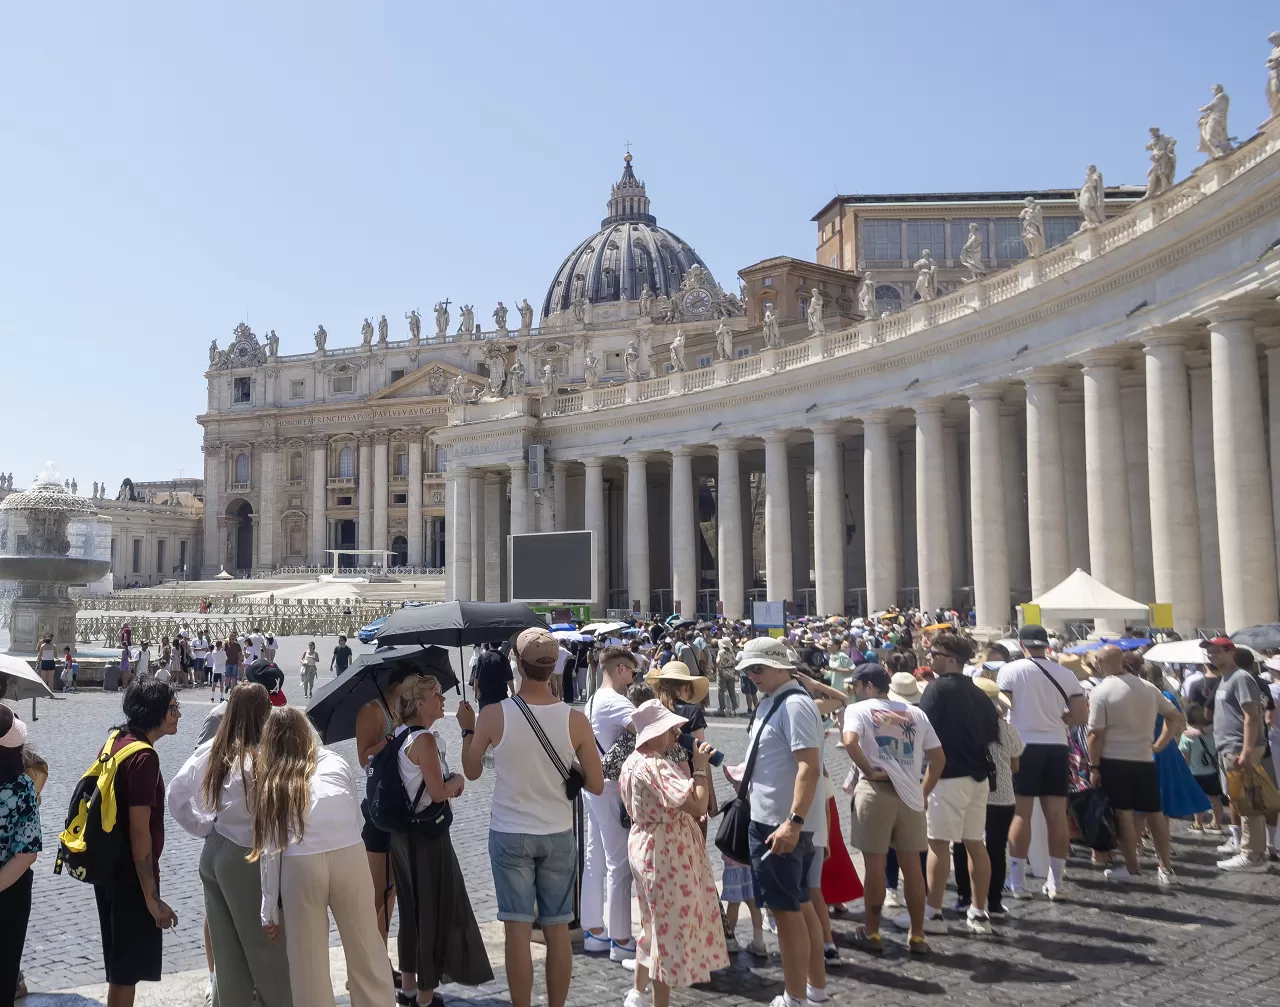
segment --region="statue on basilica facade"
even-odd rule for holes
[[[1029,257],[1037,257],[1045,251],[1045,242],[1043,209],[1033,197],[1029,196],[1024,199],[1024,206],[1019,215],[1021,223],[1021,234],[1023,242]]]
[[[593,350],[588,349],[584,362],[584,384],[587,389],[594,389],[598,386],[599,372],[599,358],[595,354]]]
[[[1147,178],[1147,190],[1144,198],[1154,197],[1172,186],[1176,170],[1176,139],[1160,132],[1159,127],[1150,127],[1149,131],[1151,138],[1145,149],[1150,151],[1150,166]]]
[[[864,271],[858,293],[858,312],[866,319],[875,318],[875,285],[872,271]]]
[[[534,310],[526,298],[523,298],[518,307],[521,322],[519,331],[521,336],[526,336],[530,334],[532,326]]]
[[[92,498],[97,499],[99,495],[99,485],[95,480],[92,485]]]
[[[553,363],[547,362],[542,369],[541,384],[544,398],[556,395],[558,391],[559,376]]]
[[[319,325],[314,335],[315,344],[318,351],[323,353],[326,347],[327,339],[327,333],[323,325]]]
[[[416,308],[405,314],[405,316],[409,323],[410,339],[410,344],[415,346],[420,344],[421,328],[421,318],[419,313]]]
[[[506,364],[505,351],[496,336],[485,340],[483,356],[489,371],[489,379],[486,391],[493,395],[501,395],[505,385],[506,371]]]
[[[505,335],[508,331],[507,327],[508,309],[504,306],[503,302],[499,301],[493,313],[493,317],[495,322],[495,327],[499,335]]]
[[[384,313],[379,318],[377,325],[378,340],[377,341],[379,346],[386,346],[388,342],[388,321]]]
[[[369,348],[372,344],[374,333],[374,327],[370,319],[366,317],[363,321],[361,328],[362,347]]]
[[[1087,230],[1105,223],[1106,219],[1105,202],[1105,189],[1102,176],[1095,164],[1087,166],[1086,179],[1078,195],[1077,202],[1083,218],[1081,230]]]
[[[627,346],[624,355],[624,364],[628,381],[636,381],[640,380],[639,364],[640,360],[640,351],[636,340],[631,340]]]
[[[670,360],[673,371],[681,372],[687,370],[685,355],[686,338],[682,329],[677,330],[669,349]]]
[[[1227,123],[1229,103],[1229,98],[1221,84],[1214,84],[1211,89],[1212,97],[1209,103],[1200,107],[1199,129],[1200,139],[1198,150],[1207,154],[1212,158],[1219,158],[1229,153],[1234,147],[1233,139],[1229,136]]]
[[[209,363],[211,366],[215,364],[218,356],[219,351],[216,338],[211,341],[209,348]]]
[[[733,359],[733,333],[724,321],[721,321],[715,332],[716,340],[717,360],[725,361]]]
[[[508,378],[508,388],[510,396],[524,395],[526,380],[526,370],[518,353],[509,373]]]
[[[928,301],[934,299],[937,295],[937,274],[938,266],[929,249],[923,249],[921,258],[914,263],[913,267],[917,273],[917,278],[915,286],[916,292],[922,301]]]
[[[436,331],[436,338],[443,341],[447,336],[450,323],[450,314],[447,301],[436,303],[433,310],[435,319]]]
[[[824,298],[819,288],[811,288],[810,300],[807,310],[806,319],[809,332],[811,337],[820,337],[825,335],[824,306]]]
[[[961,265],[970,270],[970,281],[976,281],[986,274],[987,270],[983,260],[983,238],[981,232],[982,225],[976,222],[971,222],[968,226],[968,234],[959,257]]]
[[[639,314],[641,318],[651,318],[653,310],[654,300],[653,292],[646,281],[642,287],[639,299]]]
[[[268,356],[273,358],[278,355],[279,339],[273,328],[268,334],[266,338]]]
[[[1266,93],[1268,104],[1269,113],[1272,117],[1280,115],[1280,32],[1273,32],[1267,37],[1273,48],[1266,62],[1268,74]]]
[[[449,397],[452,404],[458,406],[472,402],[472,389],[464,374],[460,372],[456,376],[450,387]]]
[[[467,304],[460,307],[460,322],[458,330],[458,334],[470,336],[474,333],[475,328],[474,313],[474,305]]]
[[[762,325],[763,346],[767,349],[776,348],[781,343],[778,318],[773,306],[769,304],[765,308]]]
[[[571,309],[574,320],[578,322],[584,322],[587,302],[586,298],[580,291],[573,299],[571,303]]]

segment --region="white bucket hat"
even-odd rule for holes
[[[747,641],[742,651],[735,670],[744,671],[752,666],[761,665],[787,671],[795,670],[795,663],[791,659],[787,648],[781,640],[769,637],[757,637]]]

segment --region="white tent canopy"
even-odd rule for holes
[[[1040,607],[1042,619],[1057,621],[1072,619],[1093,619],[1130,620],[1146,619],[1149,615],[1148,605],[1126,597],[1104,585],[1082,569],[1078,569],[1059,584],[1032,600],[1032,604]]]

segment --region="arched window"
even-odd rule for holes
[[[902,298],[900,293],[895,287],[888,285],[878,285],[875,289],[875,303],[877,314],[892,313],[902,310]]]
[[[354,452],[351,446],[346,446],[341,449],[338,459],[338,476],[341,478],[355,478],[355,457]]]
[[[234,483],[242,485],[247,485],[249,481],[250,466],[248,453],[241,452],[236,455],[234,463]]]

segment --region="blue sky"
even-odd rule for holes
[[[0,467],[25,486],[47,457],[83,485],[198,474],[207,347],[245,318],[259,335],[274,327],[287,354],[312,349],[311,332],[323,322],[334,346],[354,343],[362,317],[385,312],[399,334],[405,311],[443,299],[473,303],[486,321],[496,300],[539,303],[563,255],[597,227],[628,140],[659,220],[694,246],[729,290],[737,269],[773,254],[814,257],[813,213],[836,193],[1075,186],[1095,161],[1110,184],[1144,180],[1146,127],[1156,124],[1179,138],[1180,176],[1196,164],[1196,110],[1219,81],[1232,97],[1231,133],[1246,138],[1263,118],[1266,33],[1280,28],[1274,2],[1151,3],[865,2],[432,3],[234,2],[200,5],[137,1],[120,4],[8,5],[0,29],[0,344],[6,380],[0,403]]]

